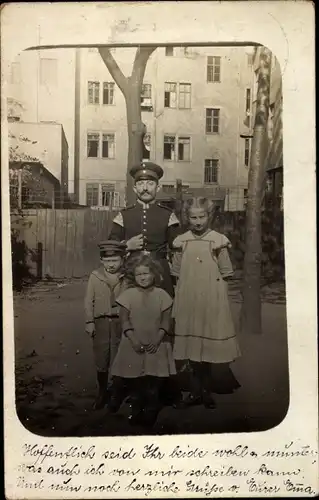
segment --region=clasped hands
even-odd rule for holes
[[[133,347],[134,351],[141,354],[146,352],[149,353],[156,353],[159,347],[162,340],[162,337],[157,340],[150,343],[146,344],[141,343],[140,341],[134,338],[130,337],[129,337]]]

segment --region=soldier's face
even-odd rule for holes
[[[156,197],[159,188],[158,184],[155,180],[147,179],[143,179],[145,180],[140,180],[136,181],[134,187],[134,191],[136,194],[139,200],[143,201],[145,203],[149,203],[153,201]]]

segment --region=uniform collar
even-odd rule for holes
[[[137,198],[137,203],[142,206],[143,209],[147,209],[151,207],[150,206],[154,205],[156,202],[155,198],[151,203],[145,203],[142,201],[138,199]]]

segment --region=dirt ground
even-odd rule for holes
[[[120,435],[145,434],[145,429],[130,427],[127,418],[127,409],[124,405],[117,416],[108,415],[107,410],[93,411],[92,407],[96,390],[96,382],[91,341],[84,330],[84,320],[83,301],[86,284],[85,279],[60,283],[41,282],[27,291],[14,295],[16,371],[16,389],[17,413],[23,424],[31,431],[37,434],[51,436]],[[217,409],[209,410],[201,406],[180,410],[167,407],[162,410],[152,433],[156,434],[218,432],[243,432],[265,430],[279,424],[288,410],[289,395],[285,293],[284,284],[273,284],[263,288],[263,334],[255,336],[242,334],[238,336],[243,356],[233,364],[233,370],[242,387],[233,395],[216,395]],[[234,318],[238,325],[241,298],[239,290],[239,282],[235,282],[229,287]]]

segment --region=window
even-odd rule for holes
[[[144,99],[151,99],[151,88],[152,88],[151,84],[142,84],[141,94],[141,98]]]
[[[115,135],[113,134],[109,134],[103,133],[102,136],[102,158],[106,158],[113,159],[115,158]]]
[[[141,109],[145,111],[146,110],[152,111],[152,88],[151,84],[143,84],[141,90]]]
[[[106,105],[113,105],[114,103],[114,92],[115,84],[112,82],[103,82],[103,104]]]
[[[11,64],[11,69],[10,82],[13,84],[20,84],[21,82],[21,66],[19,62],[15,62]]]
[[[250,140],[249,138],[245,138],[245,147],[244,156],[245,166],[249,166],[250,154]]]
[[[99,138],[99,133],[93,133],[93,132],[87,134],[87,156],[91,158],[97,158],[99,155],[99,142],[100,136]]]
[[[106,184],[101,186],[101,205],[104,206],[110,207],[113,205],[112,201],[113,203],[114,190],[115,188],[113,184]]]
[[[164,107],[171,108],[176,108],[177,89],[176,91],[177,86],[176,83],[165,82],[164,106]]]
[[[165,47],[165,55],[168,56],[173,56],[174,54],[174,48],[171,46],[167,46],[169,47]]]
[[[178,161],[190,161],[190,137],[179,137],[178,140]]]
[[[163,184],[162,187],[162,191],[167,194],[174,194],[175,192],[175,185],[173,184]]]
[[[164,160],[175,160],[175,136],[168,135],[164,135]]]
[[[214,108],[207,108],[206,111],[206,133],[219,133],[220,115],[220,109]]]
[[[50,85],[55,86],[57,83],[57,60],[55,59],[50,59],[42,58],[44,59],[40,59],[40,84],[43,85]]]
[[[99,184],[86,184],[86,205],[89,206],[98,206],[99,190]]]
[[[221,57],[217,56],[208,56],[207,61],[207,82],[219,82],[222,80],[220,79],[221,73]]]
[[[88,100],[89,104],[99,104],[100,100],[100,83],[95,81],[89,81],[88,84]]]
[[[143,160],[148,160],[150,159],[151,143],[151,136],[148,132],[147,134],[145,134],[143,141],[144,145],[143,150]]]
[[[191,84],[187,83],[180,83],[179,88],[179,108],[183,109],[187,109],[191,108]]]
[[[218,181],[218,168],[219,160],[217,159],[206,159],[205,161],[204,176],[204,183],[206,184],[217,183]]]
[[[246,112],[247,122],[247,126],[250,127],[250,123],[251,107],[251,90],[252,89],[248,88],[246,90]]]

